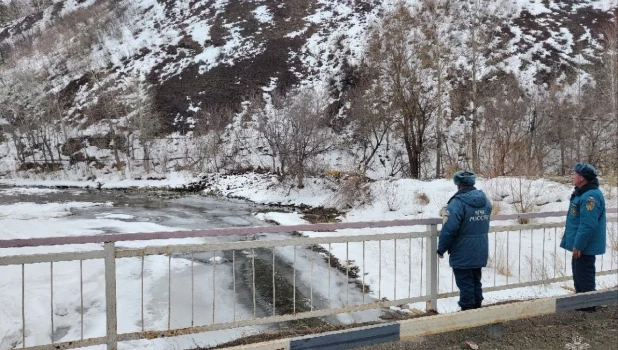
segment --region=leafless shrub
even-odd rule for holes
[[[380,198],[386,205],[389,211],[395,211],[400,209],[401,205],[401,201],[399,197],[399,190],[396,182],[392,181],[382,181],[379,185],[378,189]]]
[[[517,177],[507,182],[509,194],[512,198],[512,204],[517,213],[526,213],[534,211],[534,208],[537,203],[537,200],[543,187],[543,183],[537,186],[533,180],[523,177]],[[531,219],[521,218],[517,220],[521,224],[528,224]]]
[[[352,208],[357,204],[367,203],[371,201],[371,195],[366,186],[366,178],[359,173],[353,173],[347,174],[340,175],[337,181],[337,189],[333,196],[333,202],[336,208]]]

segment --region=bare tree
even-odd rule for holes
[[[262,113],[258,113],[258,130],[268,143],[274,158],[278,158],[280,166],[281,175],[285,177],[286,169],[297,176],[297,184],[299,188],[303,188],[308,164],[312,159],[332,148],[332,138],[329,130],[325,128],[327,124],[325,111],[327,106],[324,96],[314,91],[302,91],[295,94],[289,93],[286,97],[275,96],[271,104],[263,108]]]
[[[197,153],[197,158],[193,162],[200,171],[205,169],[217,172],[225,166],[225,160],[222,156],[225,131],[226,126],[232,121],[235,113],[231,108],[223,107],[219,108],[206,108],[199,111],[197,115],[197,120],[193,130],[192,137]],[[212,166],[206,167],[207,163]]]
[[[442,176],[442,170],[443,138],[442,132],[443,120],[446,104],[445,99],[451,91],[450,83],[446,76],[453,63],[452,51],[451,47],[454,41],[452,34],[452,24],[447,19],[452,16],[454,7],[452,0],[423,0],[421,4],[420,15],[423,19],[421,25],[424,27],[423,32],[428,40],[431,44],[427,53],[432,63],[435,77],[437,104],[435,127],[436,149],[436,158],[435,177],[438,178]]]
[[[602,92],[602,96],[606,98],[610,101],[611,111],[614,116],[618,117],[618,24],[614,21],[607,25],[603,32],[604,42],[604,50],[602,60],[603,71],[607,74],[600,76],[602,84],[601,90]]]
[[[350,93],[351,104],[349,116],[350,120],[353,125],[353,137],[360,145],[362,151],[360,169],[364,175],[370,166],[378,150],[388,139],[388,135],[394,131],[395,119],[387,103],[388,102],[378,99],[384,95],[379,85],[375,85],[371,89],[364,91],[360,88],[355,90]]]
[[[582,100],[583,105],[577,117],[577,128],[580,138],[578,143],[579,147],[578,158],[590,163],[595,164],[600,168],[605,168],[606,161],[616,157],[615,153],[611,152],[615,150],[617,127],[616,119],[611,112],[611,103],[599,103],[598,92],[596,88],[589,86],[584,93]]]
[[[462,79],[467,85],[465,89],[467,93],[465,104],[467,117],[470,128],[470,134],[465,139],[467,156],[471,156],[471,167],[476,173],[481,171],[481,161],[479,155],[481,144],[479,134],[483,125],[482,115],[479,111],[481,97],[479,88],[482,81],[491,70],[490,53],[502,39],[499,32],[500,28],[498,24],[499,13],[509,7],[509,2],[504,0],[465,0],[452,3],[457,8],[452,12],[458,15],[459,23],[463,37],[462,44],[457,46],[458,53],[465,62],[460,67],[463,74]]]
[[[69,139],[69,134],[65,119],[65,109],[63,101],[60,100],[60,97],[57,93],[51,92],[48,95],[44,96],[40,104],[42,113],[44,114],[44,119],[49,121],[52,126],[53,132],[53,142],[59,160],[62,160],[62,153],[61,149],[63,145],[67,143]]]
[[[143,161],[144,171],[148,174],[151,170],[151,148],[154,137],[158,135],[162,128],[161,115],[154,109],[153,97],[150,86],[145,80],[135,76],[129,88],[130,98],[126,100],[129,108],[127,116],[128,121],[127,126],[130,134],[136,135],[143,151]]]
[[[258,98],[254,97],[252,100],[253,108],[257,114],[257,128],[261,135],[267,143],[269,147],[270,156],[272,160],[272,171],[277,172],[282,179],[286,176],[288,169],[288,165],[289,157],[288,152],[290,148],[290,143],[291,125],[288,121],[287,111],[291,108],[288,106],[291,102],[279,93],[275,91],[270,97],[270,104],[266,104]]]
[[[487,96],[487,102],[485,102],[486,137],[489,141],[489,146],[484,148],[487,153],[492,174],[497,176],[512,175],[524,175],[519,173],[520,170],[530,168],[530,164],[527,158],[526,138],[530,130],[526,119],[528,112],[528,99],[519,88],[516,80],[512,77],[503,77],[500,84],[491,88],[495,93]],[[522,163],[527,165],[522,167]]]
[[[592,96],[588,96],[589,103],[596,111],[597,116],[592,124],[596,124],[604,130],[607,135],[614,135],[614,137],[608,136],[603,137],[600,141],[600,151],[605,152],[606,156],[600,156],[602,163],[599,165],[615,175],[618,167],[618,141],[615,136],[618,134],[618,123],[615,122],[618,118],[618,25],[615,20],[604,27],[603,34],[603,49],[600,63],[594,67],[593,75],[597,83],[591,91]],[[590,112],[585,115],[590,118]]]
[[[5,125],[4,130],[8,132],[15,148],[17,159],[22,165],[26,163],[26,157],[30,152],[27,144],[24,139],[23,134],[30,126],[27,119],[24,118],[24,112],[20,106],[11,105],[5,102],[2,107],[1,117],[7,120],[8,124]]]
[[[408,158],[410,175],[413,178],[420,178],[422,157],[427,148],[428,130],[437,110],[436,85],[427,83],[433,74],[431,63],[428,54],[428,43],[415,18],[405,4],[399,3],[395,9],[384,17],[381,28],[374,28],[370,41],[370,46],[368,52],[368,65],[379,72],[375,83],[385,87],[383,99],[390,102],[394,114],[398,116],[396,128],[402,138]]]
[[[292,105],[292,109],[288,111],[290,124],[291,140],[291,148],[289,152],[290,160],[290,164],[294,169],[298,182],[298,187],[303,189],[308,163],[316,157],[332,148],[332,142],[333,138],[330,130],[324,126],[328,125],[326,118],[327,114],[325,113],[327,105],[325,96],[313,91],[310,92],[306,91],[295,96]]]

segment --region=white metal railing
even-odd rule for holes
[[[95,243],[104,245],[102,250],[5,256],[0,257],[0,266],[21,266],[21,321],[22,340],[15,346],[27,349],[65,349],[104,344],[110,349],[116,349],[118,342],[174,336],[247,326],[301,320],[425,301],[427,310],[435,310],[438,298],[457,295],[451,270],[446,263],[436,257],[438,229],[442,219],[410,220],[240,228],[129,234],[109,234],[93,236],[63,237],[0,241],[0,248],[12,248]],[[566,267],[567,256],[559,254],[559,230],[565,223],[561,222],[505,226],[492,225],[490,232],[490,264],[484,271],[484,292],[571,280]],[[79,264],[79,303],[80,337],[75,340],[57,339],[54,320],[54,265],[61,262]],[[26,265],[49,263],[51,317],[48,343],[41,345],[27,345],[29,326],[26,315]],[[84,336],[84,262],[103,260],[103,276],[87,274],[88,279],[104,278],[106,333],[93,337]],[[150,256],[167,265],[167,304],[159,306],[158,311],[167,313],[167,324],[160,327],[147,327],[145,316],[145,269]],[[126,332],[118,332],[118,305],[123,301],[116,293],[124,288],[125,280],[118,285],[118,264],[133,264],[140,271],[139,302],[139,319],[133,320],[140,327]],[[384,228],[394,231],[398,228],[407,230],[411,227],[420,232],[411,232],[315,237],[279,237],[269,240],[245,240],[256,234]],[[172,238],[227,237],[246,238],[244,240],[123,248],[122,242]],[[607,254],[601,257],[598,275],[618,273],[618,253],[610,248]],[[564,212],[492,216],[492,223],[511,219],[564,217]],[[186,295],[180,316],[173,314],[172,299],[175,294]],[[175,265],[183,262],[182,270],[190,274],[185,281],[175,282]],[[217,312],[217,305],[222,296],[231,302],[232,310]],[[218,291],[217,279],[224,279],[230,290]],[[195,299],[204,295],[212,296],[210,302]],[[614,226],[617,217],[611,216],[609,220]],[[608,213],[618,213],[617,209],[609,209]],[[204,293],[204,286],[212,289]]]

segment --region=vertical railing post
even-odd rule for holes
[[[116,282],[116,267],[115,244],[112,242],[106,242],[104,245],[105,279],[106,312],[106,324],[107,350],[117,350],[117,315]]]
[[[428,298],[426,302],[426,312],[437,310],[438,280],[438,270],[437,245],[438,235],[437,224],[433,224],[431,225],[427,225],[429,235],[425,253],[426,265],[426,295]]]

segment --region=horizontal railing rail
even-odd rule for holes
[[[116,349],[118,341],[126,341],[193,334],[224,329],[312,319],[334,315],[422,302],[426,303],[426,310],[435,310],[439,299],[458,295],[450,268],[436,257],[438,229],[442,219],[428,219],[252,227],[184,231],[0,240],[0,248],[11,248],[15,255],[0,257],[0,267],[21,267],[21,340],[18,345],[26,349],[64,349],[106,344],[108,349]],[[567,270],[567,254],[558,254],[558,230],[564,226],[565,211],[492,216],[490,231],[490,262],[483,290],[487,292],[568,281],[572,279]],[[51,310],[49,344],[27,346],[29,330],[26,318],[26,266],[49,263]],[[56,339],[54,295],[59,295],[54,286],[54,264],[66,262],[79,263],[79,306],[80,338],[67,341]],[[145,319],[146,290],[145,285],[147,258],[156,260],[167,267],[166,299],[167,325],[148,327]],[[121,280],[119,286],[117,263],[133,265],[139,279],[140,313],[135,321],[139,329],[118,331],[118,303],[122,301],[117,293],[127,281]],[[84,285],[94,280],[104,281],[106,336],[84,337]],[[135,248],[118,246],[120,242],[174,239],[227,237],[238,236],[237,241],[217,241],[195,244],[149,245]],[[18,248],[78,244],[103,244],[103,250],[73,251],[43,254],[21,254]],[[615,250],[610,248],[608,253],[600,258],[599,276],[618,273],[618,262]],[[344,230],[392,229],[398,227],[414,227],[414,232],[391,233],[387,232],[355,235],[333,231]],[[255,237],[262,234],[304,232],[335,232],[331,235],[320,237]],[[172,297],[190,288],[183,315],[174,314]],[[555,218],[559,221],[541,223],[500,225],[503,220]],[[217,311],[222,292],[233,305],[232,316]],[[196,300],[197,279],[209,287],[209,300]],[[84,261],[102,261],[104,272],[84,271]],[[203,309],[196,312],[196,304],[210,304],[209,319],[205,319]],[[190,273],[186,280],[174,281],[176,269]],[[230,284],[230,290],[217,290],[218,279]],[[608,215],[608,223],[618,222],[615,215]],[[608,214],[617,214],[618,209],[608,209]]]
[[[0,240],[0,248],[11,248],[45,246],[115,242],[156,240],[207,237],[242,236],[266,233],[286,233],[296,231],[326,232],[344,229],[359,229],[382,228],[405,226],[434,225],[441,224],[443,219],[435,218],[422,219],[399,220],[385,221],[372,221],[316,224],[269,226],[247,227],[199,230],[191,230],[160,232],[136,233],[113,233],[85,236],[65,236],[38,238]],[[567,211],[556,211],[554,212],[540,212],[499,215],[492,215],[490,220],[495,221],[558,217],[566,216]],[[607,209],[607,213],[612,214],[618,213],[618,208]]]

